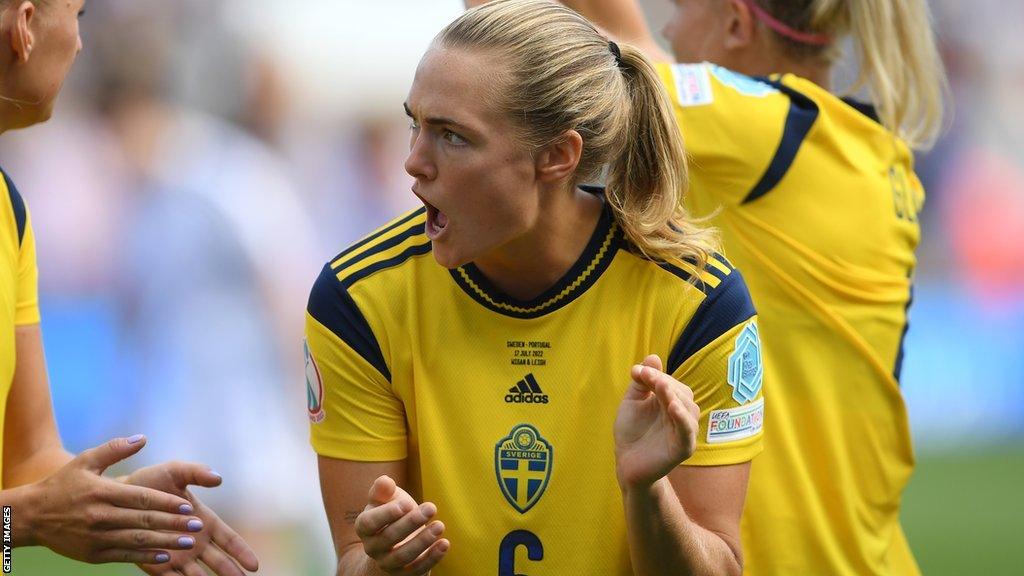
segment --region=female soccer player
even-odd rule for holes
[[[693,161],[690,207],[695,214],[716,214],[726,253],[746,274],[765,336],[766,377],[772,390],[765,453],[752,468],[743,532],[748,574],[917,574],[918,570],[899,524],[900,497],[914,464],[905,406],[898,386],[924,191],[914,173],[912,150],[925,148],[935,139],[941,123],[944,79],[925,0],[679,0],[664,33],[678,61],[718,63],[657,67],[675,102],[675,111]],[[566,1],[615,35],[655,47],[637,5],[631,0]],[[833,63],[846,39],[851,39],[860,65],[859,85],[868,88],[875,107],[830,94]]]
[[[421,61],[404,107],[411,120],[410,152],[405,166],[425,207],[395,220],[328,262],[312,290],[307,317],[307,374],[313,446],[319,454],[322,491],[339,558],[338,574],[535,575],[595,574],[618,575],[740,574],[742,559],[738,536],[750,460],[760,449],[762,411],[760,345],[755,314],[741,275],[714,251],[714,234],[694,225],[680,204],[686,181],[685,155],[667,95],[650,63],[633,46],[612,44],[576,13],[547,0],[506,0],[470,11],[441,31]],[[605,190],[583,190],[578,185],[598,177],[609,172]]]
[[[187,491],[188,485],[219,486],[221,478],[205,466],[173,462],[142,469],[118,481],[101,476],[105,469],[141,450],[146,441],[142,435],[118,439],[73,457],[63,450],[52,413],[37,305],[35,248],[31,222],[25,204],[9,177],[5,173],[0,188],[0,207],[5,215],[0,220],[0,363],[0,426],[3,430],[0,503],[8,510],[12,545],[44,545],[63,555],[88,562],[135,562],[150,574],[160,576],[206,574],[201,562],[221,576],[237,576],[258,567],[254,553],[225,523]],[[85,0],[0,0],[0,132],[27,127],[48,119],[64,79],[82,46],[77,25]]]

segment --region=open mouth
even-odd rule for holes
[[[421,197],[427,210],[427,217],[425,227],[425,231],[428,238],[433,241],[441,237],[449,222],[447,216],[441,211]]]

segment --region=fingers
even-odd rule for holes
[[[401,573],[412,575],[417,575],[426,574],[443,559],[450,547],[450,542],[446,539],[441,538],[432,545],[414,561],[407,566]]]
[[[186,576],[208,576],[206,570],[201,567],[197,562],[189,562],[182,567],[178,568],[178,572]]]
[[[151,510],[162,511],[174,514],[192,513],[193,508],[190,502],[183,498],[152,489],[124,484],[114,481],[104,482],[109,486],[106,498],[110,503],[120,507],[139,510]]]
[[[642,361],[642,365],[647,366],[653,368],[658,371],[663,371],[663,365],[661,360],[659,356],[655,354],[650,354]]]
[[[217,516],[212,510],[206,509],[206,513],[211,525],[210,531],[213,543],[222,550],[228,556],[247,570],[255,572],[259,567],[258,557],[243,538],[239,535],[226,523]]]
[[[102,445],[82,452],[76,459],[85,469],[101,474],[109,467],[139,452],[146,445],[146,438],[142,435],[135,435],[130,437],[113,439]]]
[[[431,525],[421,530],[410,539],[381,557],[375,558],[380,568],[390,572],[401,570],[408,567],[411,563],[415,561],[429,548],[437,542],[444,529],[444,525],[440,522],[433,522]],[[422,573],[408,568],[407,573],[417,574]]]
[[[89,561],[93,563],[103,563],[118,562],[148,565],[157,565],[169,563],[170,555],[166,551],[156,550],[145,550],[114,548],[110,548],[96,553]]]
[[[107,544],[110,548],[144,550],[151,549],[182,550],[192,549],[195,545],[195,537],[172,533],[143,530],[123,529],[106,531],[98,538]]]
[[[369,501],[371,505],[378,506],[392,500],[398,488],[394,480],[384,474],[375,480],[370,489],[369,494]]]
[[[654,393],[663,409],[673,416],[677,422],[689,425],[687,420],[691,414],[694,419],[699,419],[699,408],[694,400],[693,391],[670,375],[666,374],[656,367],[661,365],[660,357],[651,355],[644,359],[644,364],[633,366],[631,373],[634,383],[638,386],[643,386],[650,392]]]
[[[363,539],[364,549],[371,557],[379,556],[392,550],[397,544],[401,543],[427,523],[437,512],[435,505],[428,502],[422,504],[387,526],[376,535]],[[413,560],[429,546],[436,538],[436,536],[414,554],[407,558],[398,566],[403,566]],[[440,525],[443,532],[443,526],[439,521],[434,525]]]
[[[199,558],[218,576],[245,576],[245,574],[239,566],[223,551],[216,546],[207,546]],[[246,568],[254,572],[255,568]]]
[[[111,508],[94,514],[92,526],[99,529],[131,529],[136,528],[183,533],[192,533],[202,531],[204,524],[200,518],[149,510],[140,510],[117,508]]]
[[[390,524],[400,519],[415,508],[414,503],[404,499],[397,499],[374,507],[370,506],[357,516],[354,527],[357,535],[364,540],[376,534]]]
[[[222,477],[207,466],[202,464],[172,461],[159,465],[160,467],[164,467],[174,482],[176,486],[182,490],[191,485],[212,488],[220,486],[223,481]]]

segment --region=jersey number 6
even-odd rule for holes
[[[543,546],[540,539],[534,534],[526,530],[516,530],[506,535],[501,542],[499,550],[499,557],[498,576],[528,576],[521,574],[517,574],[515,570],[515,555],[517,547],[526,546],[528,558],[532,561],[539,561],[543,559]]]

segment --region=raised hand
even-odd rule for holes
[[[84,452],[49,477],[32,486],[32,504],[35,529],[32,544],[43,545],[64,556],[89,563],[128,562],[149,565],[167,562],[172,551],[181,547],[179,540],[194,531],[196,518],[190,503],[180,496],[137,486],[129,486],[101,475],[108,467],[137,453],[146,443],[145,437],[140,435],[114,440]]]
[[[220,485],[223,479],[204,465],[176,462],[169,462],[137,470],[123,480],[127,483],[150,488],[187,498],[193,507],[202,531],[192,535],[193,540],[191,546],[171,552],[168,562],[158,565],[139,565],[143,570],[152,576],[206,576],[207,572],[200,564],[204,564],[218,576],[245,576],[243,569],[255,572],[258,568],[258,559],[246,542],[208,507],[186,489],[190,485],[212,488]]]
[[[649,486],[664,476],[695,452],[700,410],[694,402],[692,390],[662,370],[662,363],[658,355],[650,355],[639,365],[632,366],[631,375],[632,381],[618,409],[614,429],[617,475],[621,487]]]
[[[441,521],[429,522],[437,513],[436,506],[429,502],[417,505],[416,501],[388,476],[381,476],[375,480],[369,491],[369,503],[355,520],[355,530],[362,542],[364,551],[376,564],[379,569],[390,575],[418,576],[427,574],[444,557],[450,546],[449,540],[440,538],[445,528]]]

